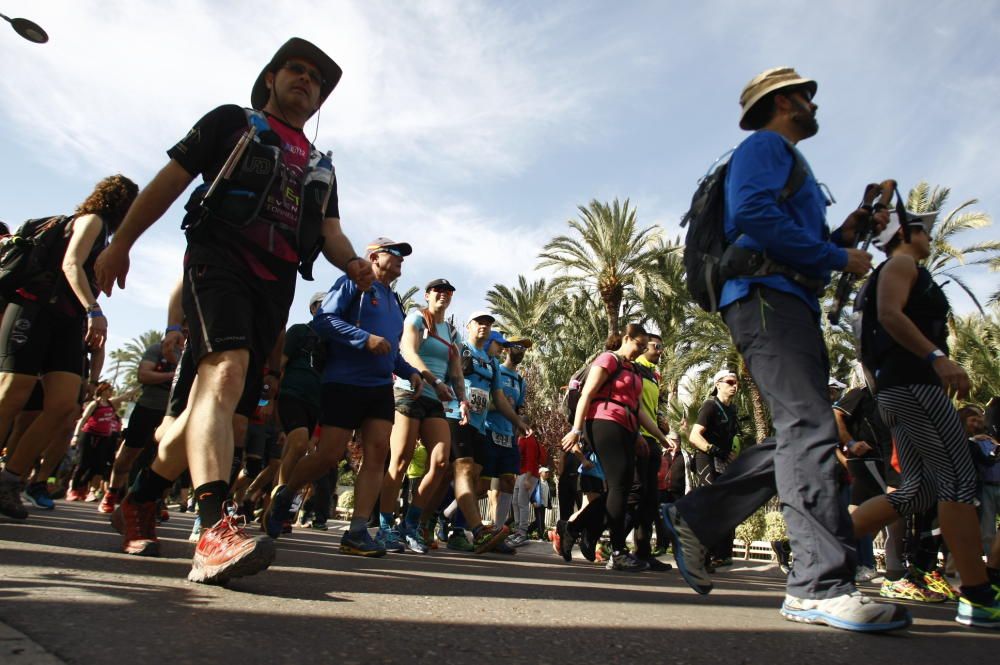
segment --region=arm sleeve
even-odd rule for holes
[[[778,135],[763,134],[748,150],[736,152],[729,166],[729,181],[732,186],[727,192],[734,223],[738,231],[747,235],[758,243],[777,261],[795,266],[802,266],[803,257],[807,257],[812,273],[817,269],[841,269],[847,264],[847,252],[830,241],[818,238],[778,205],[778,196],[785,185],[794,163],[794,158],[783,139]]]
[[[341,344],[359,349],[363,349],[370,334],[349,322],[353,313],[346,310],[352,308],[357,292],[356,284],[345,276],[341,276],[314,317],[312,325],[317,334],[325,341]]]

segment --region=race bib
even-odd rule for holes
[[[477,414],[485,413],[487,409],[489,400],[489,394],[484,390],[475,387],[471,387],[468,395],[468,399],[471,411]]]
[[[492,436],[493,442],[496,445],[507,448],[513,448],[513,435],[506,435],[495,432],[492,432]]]

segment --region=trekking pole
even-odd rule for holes
[[[873,219],[875,208],[888,209],[888,204],[896,190],[896,180],[886,180],[879,184],[870,184],[866,186],[861,208],[867,212],[865,221],[861,228],[856,230],[856,234],[862,232],[862,241],[861,250],[867,251],[874,236],[874,223]],[[842,311],[857,277],[851,273],[843,272],[840,277],[835,294],[833,306],[828,313],[828,321],[833,325],[838,325]],[[875,203],[875,195],[879,195],[879,201]]]
[[[365,295],[366,291],[362,291],[360,296],[358,309],[358,313],[356,323],[356,327],[360,329],[361,321],[361,317],[364,300]]]
[[[210,186],[202,200],[208,200],[223,180],[230,178],[237,164],[256,135],[257,131],[257,127],[251,123],[250,128],[243,134]]]

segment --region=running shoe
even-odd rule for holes
[[[526,545],[530,539],[526,535],[520,532],[516,532],[507,538],[506,537],[505,543],[511,547],[517,548]]]
[[[883,632],[907,628],[913,621],[907,609],[898,605],[887,603],[879,603],[864,596],[859,590],[854,592],[826,599],[803,599],[787,595],[780,611],[785,618],[792,621],[814,624],[819,623],[845,630],[861,632]]]
[[[36,507],[45,510],[53,510],[55,507],[55,503],[48,493],[47,487],[47,483],[43,482],[28,484],[23,493],[24,498],[26,499]]]
[[[120,499],[117,492],[108,490],[102,498],[98,506],[98,510],[100,513],[109,514],[113,513],[117,505],[120,501]]]
[[[879,595],[886,598],[903,599],[927,603],[941,603],[947,601],[946,596],[926,588],[909,578],[904,577],[894,581],[884,580],[880,589]]]
[[[474,532],[473,546],[476,554],[481,554],[491,550],[496,547],[497,543],[505,539],[509,533],[509,529],[505,524],[498,527],[488,527],[481,525],[477,532]]]
[[[959,600],[956,621],[963,625],[983,628],[1000,629],[1000,587],[993,585],[993,589],[996,593],[993,602],[987,605],[978,604],[963,596]]]
[[[122,501],[111,516],[111,525],[123,536],[122,551],[127,554],[139,556],[157,556],[159,551],[159,545],[156,533],[156,515],[158,511],[157,503],[153,501],[147,502],[135,502],[130,493]]]
[[[14,519],[23,520],[28,517],[28,513],[22,501],[22,483],[18,481],[4,479],[0,478],[0,513]]]
[[[673,541],[673,552],[678,569],[687,584],[698,593],[704,595],[709,593],[713,589],[713,584],[705,568],[706,549],[682,517],[673,504],[668,504],[663,511],[663,518]]]
[[[201,524],[201,516],[196,514],[193,523],[192,529],[189,535],[188,540],[191,542],[199,542],[202,529]]]
[[[74,489],[72,488],[67,490],[65,498],[66,501],[84,501],[87,497],[87,491],[83,489]]]
[[[209,584],[224,584],[232,578],[253,575],[269,567],[275,557],[276,548],[273,540],[260,536],[256,537],[249,535],[243,527],[245,521],[224,513],[223,518],[210,528],[203,531],[196,547],[192,563],[192,568],[188,575],[188,581]]]
[[[287,490],[286,486],[282,485],[276,489],[272,496],[270,504],[262,522],[263,529],[271,538],[276,539],[280,537],[286,527],[286,523],[290,524],[289,515],[292,505],[292,495]]]
[[[447,549],[464,552],[475,552],[475,547],[468,539],[464,531],[465,530],[455,530],[448,538],[446,542]]]
[[[323,531],[327,531],[329,527],[328,526],[327,522],[319,522],[314,520],[309,523],[309,528],[315,530]]]
[[[345,532],[341,539],[340,548],[340,552],[345,554],[370,557],[381,557],[386,555],[386,549],[373,539],[367,529],[363,529],[356,532]]]
[[[387,552],[398,553],[404,553],[406,548],[400,537],[400,532],[394,527],[387,529],[379,528],[376,535],[375,539]]]
[[[513,546],[508,545],[506,540],[502,540],[496,544],[492,551],[499,554],[510,555],[516,555],[517,551]]]
[[[605,564],[610,560],[612,552],[609,544],[605,542],[601,542],[596,548],[594,562],[600,564]]]
[[[570,562],[572,558],[572,549],[577,538],[577,534],[571,527],[568,521],[562,520],[558,520],[556,527],[555,536],[553,540],[553,545],[555,550],[566,562]]]
[[[165,502],[161,499],[158,503],[158,514],[157,519],[158,523],[161,523],[169,521],[170,515],[167,509]]]
[[[657,547],[653,549],[651,553],[653,557],[657,557],[665,555],[668,551],[666,547],[657,546]]]
[[[649,565],[646,561],[638,559],[634,554],[626,550],[618,552],[612,551],[607,561],[605,568],[608,570],[614,570],[626,572],[641,572],[649,569]]]
[[[584,529],[579,532],[579,548],[585,559],[591,562],[595,562],[597,558],[597,547],[598,543],[593,540],[588,529]]]
[[[448,520],[442,516],[438,518],[435,532],[436,540],[447,543],[449,539],[448,524]]]
[[[925,588],[931,591],[945,596],[947,600],[956,602],[960,599],[960,594],[946,579],[938,570],[922,573],[921,580]],[[917,570],[918,576],[921,572]]]
[[[400,535],[409,550],[419,554],[425,554],[429,551],[429,547],[424,540],[420,529],[404,525],[400,530]]]
[[[733,561],[732,557],[728,557],[720,558],[714,557],[711,559],[710,566],[711,568],[716,569],[727,567],[731,567],[733,565]]]
[[[855,582],[858,583],[868,582],[878,576],[877,571],[866,566],[858,566],[855,576]]]
[[[424,525],[420,527],[421,535],[432,551],[438,549],[438,544],[432,529],[429,525]]]
[[[653,555],[641,560],[648,564],[649,570],[656,572],[665,572],[673,570],[673,566],[671,564],[661,561]]]
[[[83,501],[86,502],[97,502],[100,498],[98,494],[95,490],[91,489],[86,495]]]

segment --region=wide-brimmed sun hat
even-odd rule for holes
[[[885,228],[878,236],[873,239],[873,244],[880,250],[885,251],[886,247],[901,227],[898,214],[896,210],[892,210],[889,214],[889,221]],[[907,226],[922,226],[929,236],[939,211],[931,211],[923,213],[912,213],[906,210]]]
[[[293,37],[280,47],[267,65],[262,69],[253,86],[251,94],[251,107],[257,110],[262,110],[267,103],[270,95],[265,79],[267,72],[275,72],[282,68],[291,58],[300,58],[308,61],[317,67],[324,79],[320,87],[319,104],[323,103],[339,82],[342,75],[342,69],[331,58],[315,45],[308,41],[297,37]]]
[[[779,67],[766,70],[753,78],[744,88],[740,96],[740,105],[742,109],[739,126],[745,130],[755,130],[760,128],[750,124],[748,116],[753,106],[769,93],[783,88],[803,86],[809,90],[811,95],[815,95],[818,85],[814,80],[801,77],[792,67]]]

